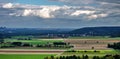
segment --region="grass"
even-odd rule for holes
[[[120,50],[95,50],[98,52],[94,52],[94,50],[86,50],[88,52],[85,52],[85,50],[77,50],[76,52],[65,52],[62,54],[60,55],[63,56],[69,56],[76,55],[82,57],[84,55],[88,55],[89,57],[89,59],[92,59],[94,57],[92,56],[97,56],[102,57],[106,55],[114,55],[119,54],[120,56]]]
[[[15,42],[17,42],[28,43],[32,45],[36,45],[41,44],[42,45],[50,43],[51,44],[54,42],[64,42],[64,40],[58,40],[56,39],[52,40],[48,39],[50,40],[46,39],[39,39],[27,40],[23,40],[11,39],[4,39],[4,42],[12,42],[10,43]],[[1,45],[0,43],[0,47],[3,46],[13,46],[9,43],[2,43]],[[37,48],[32,48],[35,49]],[[46,48],[45,47],[45,49],[46,49]]]
[[[48,56],[52,56],[49,54],[0,54],[0,59],[43,59]],[[55,56],[55,55],[54,54],[54,56]]]

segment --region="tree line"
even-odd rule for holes
[[[23,42],[25,43],[21,42],[8,42],[8,44],[7,42],[8,46],[3,46],[5,45],[1,46],[1,48],[5,48],[16,47],[32,47],[45,48],[72,48],[74,46],[70,45],[70,43],[60,42],[54,42],[50,43],[48,42],[45,44],[38,44],[34,45],[36,44],[27,43]],[[5,44],[7,43],[2,43]]]
[[[74,55],[72,56],[62,56],[55,57],[53,56],[43,58],[45,59],[89,59],[91,58],[87,55],[78,56]],[[98,56],[93,56],[92,59],[120,59],[120,55],[116,55],[118,54],[114,55],[106,55],[102,57]]]
[[[119,49],[120,49],[120,42],[116,42],[118,43],[108,44],[108,48]]]

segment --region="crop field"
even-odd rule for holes
[[[77,50],[82,50],[80,49],[85,50],[89,50],[93,49],[100,50],[108,50],[110,48],[107,48],[107,44],[112,44],[116,42],[120,42],[120,40],[116,39],[115,41],[115,39],[111,39],[107,40],[109,39],[105,40],[97,39],[98,40],[94,39],[66,39],[65,42],[69,43],[75,47],[72,49]]]
[[[79,56],[86,55],[90,56],[91,59],[93,56],[102,56],[100,57],[107,55],[113,55],[120,54],[120,50],[116,50],[108,48],[107,47],[108,44],[112,44],[116,42],[120,42],[120,39],[111,39],[113,38],[106,39],[102,39],[101,41],[101,37],[99,40],[99,38],[95,39],[90,39],[86,38],[82,39],[78,38],[80,39],[73,39],[67,38],[69,39],[66,39],[63,41],[69,43],[75,47],[70,50],[74,50],[74,52],[65,51],[65,52],[61,54],[61,56],[65,56],[78,55]],[[96,51],[98,52],[95,52]]]
[[[40,39],[36,38],[38,39],[26,40],[18,40],[14,38],[15,39],[11,38],[13,39],[5,39],[6,44],[7,45],[10,45],[6,43],[9,42],[16,42],[29,43],[34,45],[41,44],[46,44],[56,42],[62,42],[71,43],[69,44],[74,46],[75,47],[68,49],[62,49],[62,50],[58,48],[58,50],[56,49],[52,49],[52,50],[48,48],[45,48],[41,50],[40,49],[34,50],[36,49],[29,49],[29,48],[25,50],[26,49],[21,50],[13,48],[11,49],[3,50],[5,49],[1,50],[3,49],[0,50],[1,54],[0,53],[0,58],[5,59],[17,59],[15,58],[20,59],[43,59],[44,57],[53,55],[56,56],[68,56],[75,55],[79,56],[86,55],[90,56],[92,58],[94,56],[104,56],[108,54],[109,55],[111,55],[120,54],[120,50],[115,50],[108,48],[107,47],[108,44],[112,44],[116,42],[120,42],[120,38],[106,38],[97,37],[93,38],[68,38],[64,39],[66,38],[62,39]],[[72,52],[68,50],[73,50],[76,52]],[[8,52],[9,52],[10,54],[4,54]],[[1,45],[5,45],[5,44],[0,44]],[[17,53],[15,54],[11,54],[12,53]],[[33,52],[36,54],[32,54]],[[15,49],[15,51],[13,50],[12,49]],[[27,54],[27,53],[31,53],[29,54]],[[19,36],[18,38],[20,38]],[[25,53],[26,53],[25,55],[24,53]],[[95,52],[96,51],[98,52]]]
[[[0,54],[0,59],[43,59],[48,56],[51,56],[53,54]]]

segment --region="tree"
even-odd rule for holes
[[[114,57],[113,55],[114,59],[120,59],[120,55],[114,55]]]
[[[106,57],[106,59],[114,59],[114,57],[112,56],[108,56],[110,57]]]
[[[108,44],[108,48],[119,49],[120,49],[120,42],[112,44]]]
[[[54,56],[49,57],[52,59],[54,59]]]
[[[0,33],[0,43],[4,43],[4,37],[2,33]]]
[[[98,56],[93,56],[93,59],[100,59],[100,57]]]
[[[79,56],[77,56],[77,59],[81,59],[81,57]]]
[[[88,54],[87,56],[86,54],[85,59],[89,59]]]
[[[94,47],[91,48],[94,49]]]
[[[4,39],[1,39],[0,37],[0,43],[4,43]]]
[[[21,46],[22,44],[22,42],[13,42],[12,45],[17,46]]]
[[[45,57],[44,59],[49,59],[49,57]]]
[[[25,43],[21,46],[27,47],[31,47],[32,45],[28,43]]]

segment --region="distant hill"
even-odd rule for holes
[[[114,36],[112,37],[116,36],[120,36],[120,27],[85,27],[87,28],[82,28],[74,30],[68,33],[73,34],[78,34],[82,36]]]
[[[105,36],[118,37],[119,36],[120,38],[120,27],[88,27],[77,29],[61,29],[57,28],[59,29],[49,28],[2,28],[4,27],[0,28],[0,34],[2,34],[4,36],[13,36],[24,35],[22,36],[27,35],[38,35],[38,36],[42,35],[46,35],[50,34],[52,36],[61,36],[59,37],[63,36],[67,37],[72,36]]]
[[[63,34],[73,30],[74,29],[62,29],[56,28],[58,29],[52,28],[5,28],[1,27],[0,29],[0,33],[2,33],[4,35],[13,35],[11,36],[18,35],[41,35],[45,34],[43,35],[54,34],[59,34],[63,33]]]

